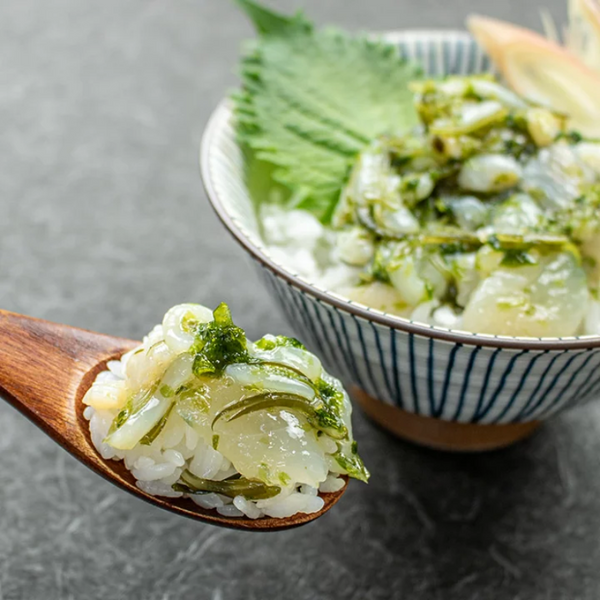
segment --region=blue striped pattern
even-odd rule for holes
[[[395,330],[354,315],[306,293],[261,265],[260,271],[267,287],[302,340],[322,357],[325,366],[347,384],[356,386],[383,402],[419,414],[465,423],[514,423],[546,418],[559,411],[592,400],[600,391],[600,349],[543,351],[499,349],[443,341]],[[236,228],[260,250],[268,255],[262,244],[252,202],[243,184],[244,165],[227,109],[222,108],[223,115],[210,126],[205,142],[210,148],[203,159],[214,193],[233,221]],[[419,60],[432,75],[448,73],[459,74],[489,71],[489,60],[467,34],[456,32],[408,32],[387,36],[399,47],[402,56]]]
[[[484,348],[431,339],[391,329],[363,319],[320,301],[291,285],[261,265],[259,271],[302,341],[320,354],[326,367],[350,385],[355,385],[383,402],[420,414],[453,421],[479,423],[509,423],[545,418],[573,404],[589,401],[600,389],[600,349],[569,351],[536,351]]]

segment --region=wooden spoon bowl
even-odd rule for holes
[[[122,461],[104,460],[96,450],[90,438],[88,421],[84,418],[82,398],[100,372],[106,369],[107,361],[118,359],[126,352],[139,345],[139,342],[105,335],[0,310],[0,395],[43,430],[56,442],[81,462],[112,483],[143,500],[174,513],[218,526],[249,531],[276,531],[304,525],[322,516],[336,504],[347,488],[347,484],[338,492],[321,495],[326,503],[320,512],[308,514],[300,513],[288,518],[279,519],[266,517],[254,520],[248,518],[225,517],[213,510],[203,509],[189,499],[155,497],[137,488],[134,478]]]

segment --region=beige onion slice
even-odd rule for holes
[[[468,21],[468,26],[472,34],[488,53],[510,86],[518,93],[534,102],[548,106],[570,117],[570,126],[589,136],[600,136],[600,75],[588,67],[569,51],[531,31],[499,20],[478,16],[471,16]]]

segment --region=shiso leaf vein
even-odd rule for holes
[[[324,222],[328,221],[357,154],[372,140],[380,135],[405,131],[419,123],[408,83],[420,75],[419,69],[400,57],[396,46],[332,29],[317,30],[301,13],[288,17],[273,12],[250,0],[235,0],[253,21],[260,37],[243,58],[241,68],[242,90],[234,96],[239,140],[260,160],[274,166],[271,177],[289,192],[288,202],[311,212]]]

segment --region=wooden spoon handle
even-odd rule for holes
[[[0,395],[48,432],[53,437],[62,436],[76,424],[73,400],[85,374],[102,361],[119,355],[133,346],[133,342],[0,310]]]

